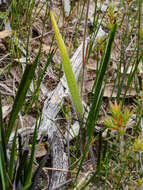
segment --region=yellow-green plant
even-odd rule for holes
[[[137,137],[139,138],[135,139],[134,145],[134,149],[135,151],[139,151],[142,152],[143,150],[143,138],[141,137]]]
[[[67,49],[60,33],[56,22],[53,13],[51,9],[50,12],[50,13],[52,24],[53,29],[57,40],[58,46],[59,47],[62,59],[62,61],[67,82],[71,95],[74,106],[78,116],[81,121],[83,113],[83,108],[82,103],[79,92],[76,80],[72,70],[72,68],[69,57]]]
[[[122,103],[118,104],[116,102],[113,104],[114,103],[110,103],[111,112],[111,116],[107,117],[105,120],[105,124],[108,129],[116,131],[118,133],[120,142],[120,152],[123,157],[124,151],[124,135],[127,128],[127,125],[129,121],[130,115],[131,117],[131,113],[126,107],[123,112],[121,104]]]

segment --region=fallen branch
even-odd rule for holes
[[[50,93],[44,103],[44,107],[43,107],[41,120],[39,120],[40,124],[39,130],[38,133],[38,139],[39,139],[43,136],[48,136],[48,139],[51,145],[50,149],[52,162],[51,160],[52,166],[50,167],[54,168],[61,169],[61,171],[56,171],[54,170],[51,172],[50,179],[49,189],[53,189],[56,186],[65,182],[67,177],[67,172],[64,172],[64,170],[68,170],[68,160],[65,152],[64,151],[64,141],[56,125],[55,121],[58,114],[60,110],[62,105],[64,104],[65,98],[65,97],[69,97],[70,95],[65,77],[64,75],[55,90]],[[71,58],[71,62],[73,70],[76,79],[77,81],[82,65],[82,53],[83,43],[82,43]],[[100,28],[96,38],[99,38],[105,35],[105,32],[101,29]],[[34,130],[35,125],[32,128],[27,130],[22,130],[27,132],[24,134],[32,133]],[[79,123],[78,125],[76,121],[76,124],[72,126],[77,126],[76,127],[77,129],[77,133],[78,135],[79,127]],[[88,42],[88,37],[85,41],[85,49],[86,49]],[[12,134],[9,143],[11,144],[13,138]],[[20,134],[22,134],[22,131],[20,131]],[[74,131],[74,127],[73,128]]]

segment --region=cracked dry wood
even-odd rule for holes
[[[43,135],[48,135],[48,138],[51,143],[51,148],[50,146],[51,151],[52,165],[51,167],[59,169],[68,169],[68,159],[65,152],[64,151],[64,141],[54,121],[62,106],[64,102],[65,97],[70,95],[69,92],[66,81],[65,77],[64,75],[56,88],[47,99],[44,104],[44,108],[43,108],[41,121],[39,131],[38,138],[39,138]],[[82,64],[82,43],[73,56],[71,60],[71,62],[73,69],[74,74],[76,79],[78,79]],[[62,171],[52,171],[51,173],[50,180],[49,189],[51,189],[60,184],[66,181],[67,175],[68,174]],[[87,39],[85,44],[87,45],[87,43],[88,39]]]
[[[49,141],[51,145],[50,149],[52,162],[52,168],[62,169],[64,170],[68,170],[68,160],[65,152],[64,151],[64,141],[56,125],[55,120],[64,102],[64,98],[70,96],[65,77],[64,75],[55,90],[48,94],[48,98],[45,100],[44,105],[42,112],[42,114],[41,121],[39,118],[39,125],[38,138],[39,140],[41,136],[48,136]],[[71,59],[71,62],[73,70],[76,79],[77,81],[82,65],[82,50],[83,44],[81,44],[74,54]],[[67,177],[67,173],[62,171],[57,171],[53,170],[50,176],[50,180],[49,189],[53,189],[56,186],[65,182]],[[35,125],[31,128],[23,129],[24,133],[22,133],[22,129],[20,129],[20,133],[22,136],[24,135],[33,133]],[[95,39],[103,37],[105,33],[100,27],[99,30]],[[13,139],[14,133],[13,133],[10,138],[9,144],[11,144]],[[88,37],[85,42],[85,49],[86,49],[88,41]]]
[[[63,140],[62,140],[57,132],[54,132],[53,135],[53,137],[51,145],[51,155],[50,153],[52,160],[52,167],[55,167],[56,165],[56,168],[63,169],[68,169],[68,160],[66,155],[64,151],[64,145]],[[65,182],[67,177],[67,172],[59,171],[52,170],[51,173],[50,177],[49,175],[49,180],[50,180],[48,189],[50,190],[51,189],[63,182]]]
[[[47,99],[45,100],[44,105],[42,112],[42,116],[41,121],[39,118],[39,125],[40,125],[38,133],[38,138],[39,140],[41,136],[48,136],[48,139],[51,145],[50,149],[52,162],[51,160],[52,166],[50,167],[54,168],[68,170],[68,159],[65,152],[64,151],[64,141],[54,121],[61,108],[60,106],[62,106],[64,102],[64,98],[70,96],[65,77],[64,75],[55,90],[50,93],[49,94]],[[72,58],[71,57],[71,62],[73,69],[74,74],[76,79],[78,79],[82,64],[82,45],[84,44],[81,44],[74,54]],[[65,182],[67,177],[67,172],[53,170],[51,173],[50,178],[49,188],[47,189],[51,189],[60,184]],[[32,134],[34,130],[35,125],[31,128],[26,128],[20,129],[19,128],[18,133],[22,135],[22,137]],[[13,137],[14,137],[14,133],[11,134],[9,142],[9,147],[12,143]],[[85,46],[86,47],[88,40],[89,39],[86,39]]]
[[[38,138],[43,135],[48,135],[48,138],[51,140],[53,137],[53,132],[58,130],[54,122],[56,117],[60,110],[64,102],[64,98],[70,96],[69,89],[68,91],[67,83],[64,75],[56,88],[50,95],[44,103],[44,107],[43,108],[41,121],[39,131]],[[75,76],[76,80],[77,80],[81,69],[82,61],[82,43],[78,49],[77,49],[75,53],[71,59],[72,69],[73,67],[73,72]],[[86,46],[87,44],[87,39],[86,41]]]
[[[7,4],[8,5],[9,4],[9,0],[0,0],[0,5],[3,4]]]
[[[71,96],[70,95],[65,77],[66,76],[63,76],[57,87],[50,95],[47,99],[44,104],[44,108],[43,108],[41,121],[39,131],[38,137],[40,138],[43,135],[48,135],[48,138],[51,143],[51,147],[52,165],[51,167],[59,169],[68,169],[68,159],[65,152],[64,151],[64,141],[54,121],[55,121],[56,117],[60,110],[60,109],[64,102],[64,98],[67,96]],[[82,65],[83,42],[76,51],[71,59],[71,63],[74,75],[77,81]],[[60,171],[52,171],[50,178],[49,190],[60,184],[65,182],[67,177],[67,173]],[[99,30],[95,39],[103,37],[105,33],[100,27]],[[89,38],[88,37],[85,41],[85,51],[89,40]],[[94,44],[95,46],[96,42],[96,40]]]
[[[50,142],[52,142],[51,150],[52,160],[52,165],[51,167],[59,169],[68,169],[68,160],[65,152],[64,151],[64,141],[54,121],[55,121],[56,117],[60,110],[64,102],[64,98],[70,96],[66,80],[65,75],[64,75],[56,88],[50,95],[47,99],[44,104],[44,108],[43,108],[41,121],[39,131],[38,138],[39,138],[43,135],[48,135],[48,138]],[[81,43],[81,44],[76,51],[72,57],[71,60],[72,69],[76,79],[77,81],[80,71],[81,71],[82,63],[83,43]],[[66,181],[67,173],[60,171],[52,171],[52,173],[50,177],[50,180],[49,189],[51,189],[58,185],[58,184],[62,183]],[[100,27],[99,29],[96,38],[97,39],[102,37],[106,34],[105,33]],[[89,38],[88,37],[85,41],[85,51],[89,42]],[[72,124],[76,127],[77,125]],[[96,44],[96,40],[94,44],[95,45]],[[79,131],[79,127],[78,125],[78,129]],[[59,147],[61,148],[59,151]]]
[[[7,10],[10,3],[10,1],[8,0],[0,0],[0,10],[1,12],[5,12]]]

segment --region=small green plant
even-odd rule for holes
[[[38,63],[41,50],[39,50],[39,52],[34,62],[35,63],[27,64],[16,96],[14,102],[12,110],[10,116],[8,126],[5,126],[4,122],[3,121],[2,111],[1,96],[0,99],[0,144],[1,148],[0,155],[0,171],[1,181],[0,185],[1,189],[6,190],[10,189],[14,185],[17,189],[21,189],[25,190],[29,188],[31,186],[32,180],[32,167],[34,159],[34,155],[36,142],[37,126],[35,126],[35,130],[34,133],[32,146],[30,156],[29,155],[29,149],[23,149],[21,143],[21,139],[20,135],[18,141],[19,147],[17,152],[17,145],[16,141],[17,137],[17,129],[16,129],[14,138],[12,143],[12,147],[10,150],[10,159],[7,154],[10,135],[11,135],[14,125],[19,113],[21,110],[24,103],[25,98],[31,82],[34,76],[35,70]]]
[[[134,145],[134,149],[135,151],[139,151],[142,152],[143,150],[143,138],[141,137],[137,137],[139,138],[135,139]]]
[[[123,111],[121,103],[117,104],[117,102],[113,103],[115,104],[111,103],[110,102],[111,115],[112,116],[110,116],[105,119],[105,123],[106,127],[110,130],[116,131],[119,139],[120,145],[120,150],[121,156],[124,156],[124,151],[125,153],[124,146],[125,141],[124,137],[127,127],[127,125],[131,116],[131,112],[127,109],[129,108],[125,108],[123,112],[122,109]]]
[[[26,190],[32,188],[35,183],[36,178],[40,171],[43,166],[44,161],[41,162],[35,172],[33,174],[33,168],[35,149],[36,148],[37,130],[38,126],[36,122],[33,138],[31,147],[31,149],[29,144],[25,141],[25,145],[22,144],[21,136],[17,133],[17,129],[16,127],[15,134],[11,147],[10,149],[9,146],[9,139],[15,125],[15,122],[17,118],[19,113],[22,109],[23,106],[25,102],[27,92],[28,92],[30,84],[34,76],[35,71],[41,54],[41,48],[40,46],[39,52],[33,63],[27,63],[24,74],[23,74],[18,90],[17,94],[14,100],[13,107],[10,116],[8,124],[9,125],[7,127],[3,121],[1,98],[0,96],[0,150],[1,148],[0,155],[0,189],[6,190],[10,190],[14,185],[16,190]],[[47,61],[47,65],[49,65],[50,60],[52,59],[48,59]],[[8,156],[7,152],[11,152]],[[18,139],[18,144],[17,141],[17,137]]]

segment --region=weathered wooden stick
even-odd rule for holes
[[[48,139],[51,145],[50,149],[52,162],[52,167],[54,168],[67,170],[68,168],[68,160],[65,152],[64,151],[64,141],[57,127],[55,122],[54,122],[64,102],[64,98],[70,96],[65,77],[64,75],[56,88],[53,92],[49,93],[48,98],[45,100],[43,109],[42,113],[42,117],[39,124],[40,125],[38,133],[38,139],[42,136],[48,136]],[[81,44],[74,54],[71,59],[71,62],[73,70],[76,79],[77,81],[82,65],[82,52],[83,44]],[[60,184],[65,182],[66,181],[67,173],[63,171],[52,171],[50,176],[50,180],[49,189],[51,189]],[[100,28],[96,38],[99,38],[105,35],[104,31]],[[27,130],[25,129],[23,130],[25,134],[32,133],[34,130],[35,125],[33,127]],[[86,49],[88,42],[88,37],[85,41],[85,49]],[[13,139],[13,135],[12,133],[9,143],[11,144]],[[72,125],[79,128],[76,121],[76,125]],[[20,134],[22,134],[22,131],[20,131]]]
[[[68,169],[68,160],[66,155],[64,151],[64,140],[63,140],[59,131],[56,125],[53,121],[54,121],[62,106],[64,102],[64,97],[69,96],[69,92],[66,81],[65,76],[63,76],[60,82],[57,87],[48,99],[45,101],[44,106],[42,113],[42,116],[39,131],[39,138],[43,135],[47,135],[51,145],[51,148],[52,165],[51,167],[55,168],[64,169]],[[71,60],[71,63],[73,67],[73,71],[75,75],[75,78],[78,79],[82,64],[82,43],[73,56]],[[67,173],[66,172],[58,171],[52,171],[50,178],[49,190],[53,188],[59,184],[65,182],[67,177]],[[86,46],[87,44],[88,38],[86,41]]]
[[[55,90],[50,95],[50,97],[48,97],[44,104],[40,126],[39,131],[38,137],[40,138],[41,135],[48,135],[48,138],[51,139],[53,138],[53,132],[54,132],[58,130],[54,122],[56,117],[60,110],[64,102],[64,98],[70,96],[66,80],[64,75],[61,80]],[[71,59],[71,63],[73,68],[73,72],[76,78],[77,80],[81,69],[82,63],[82,44],[81,44]],[[87,44],[88,38],[86,41],[86,46]]]

